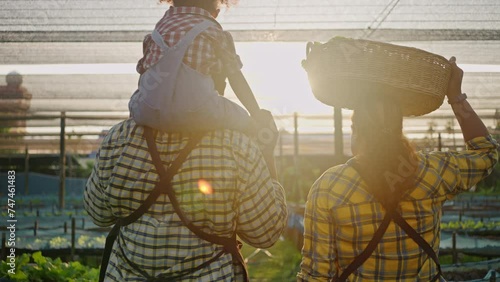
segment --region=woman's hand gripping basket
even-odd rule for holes
[[[441,105],[447,92],[448,84],[451,72],[451,65],[444,57],[414,48],[367,40],[336,37],[326,43],[310,42],[307,46],[307,57],[302,63],[308,75],[313,94],[319,101],[332,106],[353,109],[366,101],[367,95],[388,96],[400,102],[404,116],[417,116],[426,114],[438,109]]]

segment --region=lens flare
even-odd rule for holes
[[[209,195],[214,193],[213,189],[210,183],[207,181],[203,179],[200,179],[198,182],[198,187],[201,192],[206,195]]]

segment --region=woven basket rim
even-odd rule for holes
[[[356,90],[354,86],[348,87],[346,93],[334,93],[336,85],[332,85],[330,95],[313,84],[320,84],[325,89],[327,83],[332,83],[340,79],[355,80],[359,83],[386,86],[379,89],[390,89],[391,95],[400,91],[400,100],[415,100],[419,103],[401,103],[404,116],[415,116],[427,114],[435,110],[441,106],[447,91],[449,79],[451,72],[451,65],[447,59],[440,55],[418,48],[371,40],[340,37],[334,37],[325,43],[315,42],[308,42],[306,48],[306,58],[303,62],[303,66],[307,73],[315,97],[321,102],[332,106],[353,109],[357,101]],[[341,56],[346,57],[346,53],[341,53],[337,51],[353,51],[339,48],[348,48],[355,45],[356,57],[349,61]],[[335,78],[331,77],[331,69],[335,69]],[[379,70],[387,65],[386,72]],[[322,79],[327,81],[320,83],[316,81]],[[335,63],[331,63],[332,58],[336,59]],[[370,72],[370,70],[379,68],[374,72]],[[347,45],[339,46],[345,42]],[[373,47],[378,48],[375,52]],[[328,53],[330,47],[332,52]],[[351,65],[344,63],[348,61]],[[353,63],[358,65],[352,67]],[[322,54],[324,58],[319,58]]]
[[[336,36],[327,41],[328,42],[323,43],[316,41],[311,41],[306,44],[313,43],[313,44],[318,43],[322,45],[323,45],[331,43],[335,41],[354,42],[363,42],[382,46],[393,47],[394,49],[407,50],[415,51],[415,53],[427,54],[428,55],[432,57],[440,58],[441,59],[448,63],[449,61],[445,57],[438,54],[427,51],[419,48],[391,43],[366,39],[345,37],[340,36]]]

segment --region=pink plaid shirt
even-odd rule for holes
[[[233,38],[229,32],[224,31],[208,11],[195,7],[171,7],[166,12],[162,19],[157,23],[155,28],[163,37],[168,46],[174,46],[182,37],[187,32],[197,24],[208,18],[213,20],[218,24],[210,27],[199,35],[193,42],[186,52],[183,62],[192,68],[206,75],[213,75],[222,73],[226,76],[241,69],[242,64],[235,50]],[[151,33],[145,37],[143,44],[143,58],[137,63],[137,71],[141,74],[158,62],[162,55],[160,47],[155,44],[151,37]]]

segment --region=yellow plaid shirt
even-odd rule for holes
[[[302,254],[301,270],[296,281],[329,281],[349,265],[354,258],[364,250],[385,215],[384,209],[366,189],[366,184],[352,167],[344,164],[329,169],[314,183],[309,193],[305,211],[304,228],[304,242]],[[459,152],[433,152],[428,154],[420,153],[416,187],[405,195],[400,203],[401,214],[407,221],[430,245],[438,253],[440,243],[440,224],[443,203],[457,194],[469,189],[490,173],[498,159],[497,142],[490,137],[479,137],[467,142],[467,150]],[[391,222],[380,243],[365,263],[349,276],[348,281],[430,281],[437,273],[436,265],[418,245],[395,223]]]
[[[207,133],[189,155],[172,181],[173,187],[181,208],[192,222],[206,232],[219,236],[230,237],[235,231],[240,239],[254,247],[268,248],[278,240],[286,224],[287,211],[284,190],[277,181],[271,179],[269,171],[257,145],[241,133],[229,130],[221,130]],[[166,275],[165,281],[170,281],[168,277],[190,270],[202,264],[221,251],[222,247],[200,239],[185,226],[174,211],[167,195],[162,194],[150,210],[134,223],[122,228],[113,248],[106,276],[106,281],[145,281],[125,260],[130,260],[150,276]],[[143,129],[130,119],[113,127],[102,142],[93,171],[88,181],[84,195],[84,206],[96,225],[111,226],[118,218],[127,216],[139,207],[154,187],[158,177],[142,135]],[[205,268],[183,276],[182,281],[241,281],[241,269],[233,265],[230,253],[226,254]],[[159,133],[156,141],[163,163],[168,166],[190,139],[188,135]],[[210,185],[211,189],[199,189],[199,179]]]

